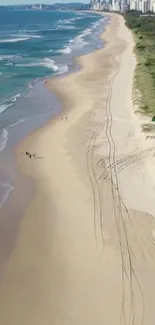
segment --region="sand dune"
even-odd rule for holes
[[[18,155],[19,164],[23,173],[36,179],[36,193],[20,225],[18,239],[15,251],[6,267],[3,282],[0,289],[0,324],[7,325],[112,325],[150,325],[154,324],[155,274],[155,243],[153,231],[155,226],[154,215],[154,183],[148,172],[153,164],[154,147],[152,143],[141,136],[132,107],[132,80],[136,62],[133,52],[133,45],[132,35],[125,26],[123,18],[116,15],[111,15],[111,23],[102,37],[107,41],[105,48],[77,59],[83,67],[83,69],[65,78],[53,79],[47,86],[59,95],[63,103],[64,109],[62,115],[28,138],[21,145],[18,151],[29,150],[36,152],[43,158],[26,160],[24,156]]]

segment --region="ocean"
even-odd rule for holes
[[[13,177],[8,166],[7,171],[4,161],[5,151],[10,150],[18,144],[21,139],[36,128],[40,126],[61,110],[61,105],[55,95],[51,93],[45,88],[44,83],[45,78],[59,75],[63,76],[70,72],[80,68],[75,63],[74,57],[94,50],[99,48],[103,45],[98,36],[103,29],[104,25],[108,23],[109,18],[99,15],[85,12],[53,11],[27,11],[9,10],[7,11],[0,11],[0,157],[1,161],[0,168],[0,207],[4,204],[9,194],[14,188],[11,180]]]

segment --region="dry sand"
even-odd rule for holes
[[[132,108],[132,80],[136,62],[133,52],[133,43],[132,36],[125,26],[123,18],[112,14],[112,21],[103,36],[108,42],[104,48],[86,56],[81,56],[78,60],[84,69],[64,78],[54,79],[47,85],[59,95],[63,102],[64,108],[63,115],[22,142],[22,150],[28,150],[37,153],[42,159],[29,159],[23,156],[18,157],[22,172],[36,179],[36,193],[20,225],[16,248],[5,269],[3,283],[0,288],[0,324],[5,325],[140,325],[153,325],[155,320],[154,302],[155,298],[155,241],[154,236],[155,218],[155,206],[154,202],[155,186],[149,172],[154,163],[154,149],[152,143],[141,136],[140,129]]]

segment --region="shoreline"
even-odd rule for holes
[[[29,138],[30,138],[38,134],[39,136],[42,131],[42,130],[50,125],[57,123],[62,116],[64,119],[64,112],[66,115],[67,111],[66,106],[68,106],[68,101],[64,100],[62,92],[57,85],[60,81],[67,78],[71,76],[71,77],[79,73],[83,72],[85,71],[82,70],[86,68],[86,64],[85,59],[98,51],[103,51],[107,46],[108,48],[108,37],[106,37],[106,30],[108,29],[109,25],[107,25],[107,24],[103,26],[105,27],[104,31],[97,36],[102,42],[102,47],[98,49],[96,49],[88,53],[73,57],[73,65],[77,65],[79,67],[75,69],[76,70],[66,72],[66,73],[61,76],[58,75],[50,77],[45,78],[47,77],[41,78],[45,80],[45,86],[48,90],[56,95],[56,97],[60,103],[61,108],[62,110],[51,119],[47,121],[45,125],[42,126],[44,127],[38,128],[23,139],[16,149],[16,152],[18,157],[17,161],[20,161],[19,151],[25,146],[25,142],[29,142]],[[102,13],[91,11],[92,14],[96,14],[102,16],[108,16],[112,17],[114,15],[112,14],[106,13]],[[21,169],[21,165],[19,162],[18,164]],[[82,59],[82,58],[84,58],[84,63]],[[32,147],[32,152],[33,150],[33,145]]]
[[[34,133],[39,129],[45,126],[48,121],[53,120],[54,116],[59,115],[60,107],[59,98],[55,98],[55,93],[50,92],[51,98],[50,100],[53,102],[53,111],[49,111],[40,113],[37,117],[38,122],[39,120],[37,128],[36,126],[32,127],[33,122],[31,117],[30,116],[30,121],[28,117],[23,118],[25,119],[20,119],[18,123],[14,123],[7,127],[6,128],[6,132],[9,132],[9,140],[7,135],[7,141],[7,146],[3,148],[4,152],[4,155],[2,151],[2,158],[4,161],[3,156],[7,156],[10,149],[13,150],[13,156],[14,154],[15,148],[17,148],[23,141],[26,137]],[[79,70],[80,68],[81,67],[76,67],[75,58],[76,57],[71,56],[72,63],[69,67],[69,71],[67,71],[64,73],[59,75],[59,73],[54,76],[45,76],[38,79],[32,81],[32,85],[37,83],[41,84],[42,82],[42,88],[44,88],[46,92],[49,90],[44,84],[46,80],[53,78],[63,78],[69,74]],[[99,32],[95,31],[95,38],[98,38]],[[2,202],[2,206],[7,203],[7,199]],[[55,113],[55,106],[57,106],[58,113]],[[23,123],[24,123],[24,131],[25,132],[21,131]],[[20,141],[17,140],[17,133],[19,133],[18,137],[19,137]],[[10,188],[13,188],[13,184],[10,184]],[[44,122],[40,122],[42,118]],[[31,126],[29,128],[29,122]],[[46,93],[46,99],[48,96],[47,95]],[[11,134],[11,140],[10,137],[10,132]],[[8,197],[6,192],[5,196],[6,195]],[[45,96],[43,92],[44,98]],[[17,129],[16,131],[16,127],[17,125]],[[14,160],[14,156],[12,159]],[[4,172],[5,174],[5,169]]]
[[[20,234],[25,228],[25,226],[28,230],[29,228],[32,220],[32,224],[34,221],[34,217],[33,219],[30,211],[31,209],[33,210],[34,209],[36,204],[38,205],[39,203],[39,207],[38,207],[42,212],[42,206],[41,208],[40,203],[35,201],[37,199],[38,193],[43,199],[44,197],[45,202],[48,197],[48,194],[46,190],[45,189],[45,193],[43,192],[44,188],[43,189],[42,186],[42,179],[39,188],[40,186],[40,190],[38,187],[39,183],[38,185],[37,183],[37,191],[35,195],[30,204],[29,211],[28,213],[30,217],[30,219],[25,216],[24,217],[23,221],[22,221],[20,226],[21,230],[20,229],[19,234],[17,244],[16,253],[13,259],[15,258],[15,260],[19,258],[18,255],[18,248],[20,244],[18,244],[21,240],[21,239],[25,241],[27,239],[22,239]],[[26,148],[30,148],[30,144],[28,143],[32,143],[31,146],[33,152],[33,146],[37,147],[37,140],[39,136],[39,135],[43,133],[45,129],[53,127],[57,127],[57,121],[59,124],[60,120],[60,115],[53,120],[46,124],[45,128],[41,129],[37,131],[33,134],[29,136],[23,141],[21,146],[19,147],[18,152],[21,150],[23,151],[28,149]],[[33,240],[35,240],[34,237],[34,235],[37,241],[38,242],[38,239],[40,240],[41,246],[43,245],[45,250],[45,256],[47,253],[47,249],[46,247],[47,243],[46,234],[48,238],[47,231],[48,230],[43,229],[44,227],[42,229],[42,223],[40,217],[35,227],[39,228],[35,230],[36,233],[36,237],[34,232],[33,236]],[[36,164],[32,166],[32,163],[30,166],[31,161],[25,163],[23,160],[21,163],[22,158],[19,154],[18,156],[18,161],[19,161],[22,173],[24,172],[24,175],[29,175],[30,177],[30,169],[31,171],[31,176],[35,177]],[[27,249],[28,249],[29,253],[28,259],[30,259],[28,264],[30,264],[30,266],[32,262],[31,257],[32,259],[31,255],[30,246],[32,250],[32,253],[34,253],[34,249],[32,249],[33,245],[33,241],[29,239],[29,248],[25,246],[23,242],[23,244],[25,247],[26,248],[22,247],[21,251]],[[109,44],[107,43],[105,48],[100,49],[90,54],[87,54],[86,56],[82,56],[79,58],[90,57],[95,53],[99,53],[105,51],[106,47],[108,48]],[[3,298],[3,304],[0,297],[0,309],[2,305],[7,305],[7,304],[5,300],[5,295],[6,289],[4,289],[4,293],[2,294]],[[84,68],[83,68],[79,71],[74,73],[68,76],[67,78],[71,78],[74,76],[72,75],[80,74],[84,72]],[[5,272],[5,276],[7,279],[7,277],[11,279],[9,274],[7,274],[8,272],[8,268],[6,268]],[[37,319],[36,324],[39,323],[41,324],[42,323],[41,316],[39,320],[38,316]],[[90,118],[90,116],[84,118],[84,124],[86,125],[88,121],[86,120]],[[2,321],[4,322],[5,325],[5,317],[7,317],[5,311],[5,307],[4,309],[4,320],[2,317]],[[94,252],[94,246],[95,242],[94,241],[91,245]],[[31,278],[35,283],[35,279],[32,273],[32,278]],[[15,319],[15,321],[18,322],[18,318],[16,314]],[[27,254],[25,250],[25,253],[23,251],[22,253],[23,257],[26,254]],[[63,114],[67,114],[65,112],[65,108],[64,106]],[[38,247],[38,243],[35,249],[39,250]],[[104,40],[105,38],[105,31],[103,34]],[[37,238],[38,234],[40,233],[39,237],[41,236],[41,238]],[[18,275],[18,269],[15,268],[15,269]],[[25,317],[25,320],[27,324],[27,317]],[[59,83],[59,78],[56,78],[55,81],[58,80]],[[89,112],[86,112],[86,115],[89,115]],[[37,164],[37,165],[40,164],[39,160]],[[53,205],[51,208],[53,212]],[[45,243],[44,245],[43,242],[43,241],[44,239]],[[24,264],[26,263],[26,259],[25,261],[25,263],[23,259]],[[6,298],[8,299],[7,296],[7,292],[6,294]],[[53,77],[52,79],[52,85],[53,83]],[[68,106],[68,103],[66,103],[66,106]],[[5,286],[5,280],[4,282],[4,288]],[[16,290],[16,291],[18,295],[18,290]],[[44,316],[46,320],[46,315],[44,315]],[[89,181],[90,180],[87,180],[87,184]],[[58,244],[59,249],[60,249],[59,245],[61,244]],[[107,41],[108,39],[108,34],[107,36]],[[37,182],[38,184],[39,180],[37,180]],[[52,253],[55,255],[55,254],[53,251]],[[36,261],[37,264],[39,261],[38,259],[38,262]],[[12,261],[9,262],[13,263],[11,262],[15,263]],[[26,265],[25,264],[25,269],[26,269]],[[2,288],[2,292],[3,290],[3,285]],[[25,292],[25,289],[22,291]],[[16,299],[13,300],[16,302]],[[47,302],[47,299],[44,300]],[[56,301],[58,304],[57,298]],[[13,325],[15,324],[12,321]],[[43,155],[41,154],[43,157],[44,155],[43,153]],[[46,218],[46,222],[47,224],[47,220]],[[26,224],[22,224],[26,222]],[[37,251],[35,251],[36,253],[37,255]],[[26,310],[27,308],[25,304]],[[31,217],[32,219],[30,222]],[[40,273],[39,278],[41,275]],[[59,316],[62,317],[63,315]],[[38,189],[39,190],[39,194],[38,191]],[[41,258],[40,262],[42,260]],[[48,267],[51,268],[51,266]],[[23,280],[26,281],[26,280],[27,279]],[[9,283],[8,286],[10,286]],[[11,294],[10,298],[12,296]],[[32,321],[30,320],[29,320],[30,322]],[[64,78],[60,79],[61,80]],[[70,112],[71,114],[71,109]],[[41,247],[40,248],[42,251]],[[22,255],[20,258],[21,259]],[[40,279],[42,282],[41,278]],[[12,283],[11,286],[12,288]],[[27,222],[26,220],[27,218]],[[39,229],[40,227],[40,231]],[[43,239],[42,238],[43,235]],[[93,247],[92,245],[93,243]],[[17,257],[16,255],[17,253]]]
[[[59,116],[60,106],[59,99],[57,99],[54,93],[50,96],[54,107],[57,106],[57,114],[55,114],[55,107],[53,113],[49,112],[42,114],[44,116],[37,116],[37,120],[35,123],[37,127],[33,125],[33,120],[24,119],[23,123],[19,123],[16,129],[16,123],[8,128],[9,136],[9,140],[6,147],[1,155],[1,171],[2,177],[4,174],[2,166],[2,161],[4,166],[6,165],[9,172],[10,180],[10,189],[13,189],[13,191],[7,192],[5,199],[1,207],[1,245],[3,248],[2,252],[0,252],[0,263],[3,268],[7,262],[15,248],[19,226],[27,207],[30,203],[33,196],[35,192],[35,180],[27,175],[23,175],[20,171],[18,167],[18,162],[16,165],[16,161],[15,157],[17,149],[27,137],[33,135],[44,127],[51,121],[52,121],[56,118],[51,116]],[[46,89],[43,93],[44,97],[48,98],[46,93],[47,91],[44,82],[50,78],[48,76],[33,81],[33,84],[41,84]],[[75,67],[74,58],[72,58],[72,64],[69,69],[72,71],[67,72],[62,75],[56,75],[55,78],[65,78],[65,76],[75,71]],[[17,141],[17,140],[19,136],[23,140]],[[19,194],[23,191],[23,197]],[[20,202],[17,201],[20,196]],[[97,31],[95,31],[95,35],[97,35]],[[11,220],[13,215],[13,221]],[[79,67],[77,71],[80,69]],[[21,150],[22,153],[22,147]]]
[[[62,114],[46,124],[46,126],[26,138],[17,150],[18,160],[22,173],[36,179],[36,191],[19,226],[18,237],[15,250],[5,267],[3,281],[0,285],[0,320],[3,325],[51,325],[107,324],[111,324],[124,325],[133,321],[137,325],[152,325],[152,316],[154,312],[155,285],[154,280],[154,241],[152,233],[155,227],[154,184],[149,178],[145,165],[150,162],[150,148],[143,148],[133,119],[132,90],[133,77],[136,61],[133,52],[133,41],[131,33],[127,28],[122,16],[111,14],[111,22],[102,35],[107,42],[105,47],[89,54],[80,56],[77,60],[83,68],[63,78],[53,78],[48,83],[48,87],[58,95],[64,107]],[[26,159],[18,153],[22,151],[36,151],[41,159]]]

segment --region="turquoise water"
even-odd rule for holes
[[[79,68],[73,59],[74,57],[94,50],[103,46],[97,36],[103,29],[105,24],[108,23],[108,18],[91,13],[60,11],[0,11],[0,154],[1,163],[0,166],[0,207],[5,202],[9,194],[14,188],[12,181],[14,177],[14,170],[11,172],[11,162],[7,162],[7,169],[5,154],[13,147],[25,136],[50,118],[61,109],[60,104],[55,95],[50,93],[44,86],[44,79],[51,76],[60,75],[64,76],[68,73]]]
[[[64,54],[70,54],[73,48],[86,46],[82,35],[85,30],[85,36],[89,34],[93,23],[102,18],[96,15],[90,15],[83,13],[47,11],[1,11],[0,14],[0,113],[1,113],[15,102],[19,95],[24,90],[26,85],[33,80],[39,78],[57,73],[60,74],[68,70],[68,66],[64,64],[58,64],[55,60],[55,56],[61,56]],[[13,97],[11,101],[9,100]]]

